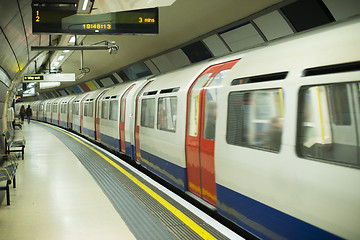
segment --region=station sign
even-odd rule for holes
[[[40,74],[24,75],[23,78],[23,82],[60,82],[75,81],[75,73],[67,73],[63,74]]]
[[[82,35],[105,34],[158,34],[159,30],[159,13],[158,8],[153,8],[119,12],[93,15],[77,15],[75,5],[65,6],[46,5],[33,3],[32,8],[32,32],[35,34],[73,34]]]

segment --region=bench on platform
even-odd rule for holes
[[[7,154],[9,154],[12,152],[21,152],[22,154],[22,159],[24,159],[24,150],[26,142],[24,138],[23,137],[19,138],[15,138],[14,136],[11,136],[9,131],[5,131],[3,134],[3,135],[5,138],[5,149]]]
[[[0,186],[0,190],[6,190],[7,205],[10,205],[10,189],[9,187],[12,183],[14,188],[16,188],[16,181],[15,174],[18,167],[18,163],[15,156],[13,155],[5,154],[7,155],[0,155],[0,182],[6,182],[6,186]]]

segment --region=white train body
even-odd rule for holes
[[[197,64],[162,75],[120,84],[109,89],[103,89],[68,97],[37,102],[39,119],[66,127],[98,141],[110,148],[128,155],[135,161],[180,189],[196,196],[213,205],[219,213],[260,238],[271,239],[360,239],[358,224],[360,217],[360,169],[360,17],[341,23],[334,24],[271,42],[259,47]],[[60,111],[60,116],[46,110],[57,103],[67,105],[67,110]],[[93,113],[89,114],[89,105]]]

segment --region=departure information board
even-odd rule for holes
[[[157,34],[159,31],[159,17],[158,8],[154,8],[137,10],[111,13],[94,15],[76,15],[76,7],[70,6],[60,7],[37,4],[33,4],[32,9],[32,25],[34,34],[76,34],[81,35],[104,34]]]

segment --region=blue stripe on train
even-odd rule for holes
[[[63,121],[60,121],[60,123],[62,127],[67,128],[68,126],[67,127],[67,122]]]
[[[95,139],[95,131],[90,129],[84,128],[83,129],[84,135],[92,139]]]
[[[79,133],[81,132],[80,126],[76,124],[73,124],[73,130]]]
[[[130,142],[125,142],[125,147],[126,151],[125,152],[127,153],[124,153],[128,156],[132,157],[133,153],[132,155],[132,146]]]
[[[221,185],[217,184],[216,191],[217,189],[217,207],[219,213],[249,231],[253,234],[262,239],[293,239],[297,240],[308,239],[341,239],[341,238],[321,229],[273,208],[236,192]]]
[[[183,191],[186,191],[187,187],[186,182],[186,169],[165,160],[152,154],[142,150],[140,150],[141,152],[141,165],[143,166],[149,170],[167,181],[177,187]]]
[[[120,140],[115,138],[101,133],[100,136],[102,144],[103,143],[108,147],[109,147],[114,150],[119,151],[120,151]]]

